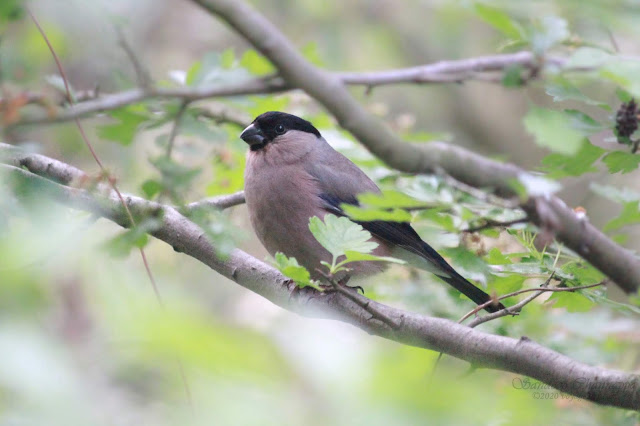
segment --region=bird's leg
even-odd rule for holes
[[[313,293],[316,290],[311,287],[301,287],[292,280],[288,281],[287,286],[289,289],[289,302],[299,297],[305,297],[305,294],[312,294],[308,297],[313,298]]]
[[[364,289],[360,286],[348,286],[347,284],[350,279],[350,275],[346,275],[339,279],[337,279],[333,276],[326,273],[318,269],[316,269],[329,283],[320,283],[319,285],[321,289],[325,292],[331,292],[336,291],[336,286],[346,287],[351,290],[359,291],[364,295]]]

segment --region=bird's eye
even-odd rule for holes
[[[280,135],[285,133],[285,129],[283,125],[277,125],[275,128],[275,132]]]

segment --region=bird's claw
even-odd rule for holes
[[[342,282],[343,281],[339,281],[335,284],[323,284],[325,283],[319,284],[319,286],[323,292],[328,293],[337,291],[336,290],[335,285],[338,285],[345,288],[359,292],[364,295],[364,288],[358,285],[354,286],[349,286]]]

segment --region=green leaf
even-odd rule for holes
[[[414,132],[409,132],[402,135],[403,139],[409,142],[423,143],[433,141],[442,141],[447,142],[453,140],[453,136],[451,133],[441,132],[433,132],[418,131]]]
[[[604,50],[592,47],[580,47],[574,51],[566,64],[566,68],[596,68],[605,64],[611,60],[611,55]]]
[[[611,238],[616,244],[623,245],[627,244],[630,237],[630,235],[628,234],[617,234],[612,236],[611,237]]]
[[[580,149],[575,155],[567,155],[556,153],[548,154],[542,161],[542,169],[547,172],[549,178],[557,179],[569,176],[579,176],[586,173],[599,171],[593,164],[607,151],[599,147],[594,145],[586,139]]]
[[[552,96],[554,102],[559,102],[575,100],[590,105],[597,106],[610,112],[611,108],[608,104],[594,100],[585,95],[572,83],[567,78],[557,77],[554,81],[546,86],[546,93],[550,96]]]
[[[318,51],[318,46],[316,42],[309,42],[302,47],[301,52],[304,57],[311,63],[316,66],[320,67],[324,66],[323,62]]]
[[[198,168],[190,168],[178,163],[171,158],[162,155],[153,159],[149,159],[150,163],[161,173],[161,183],[164,189],[166,189],[174,202],[181,203],[183,199],[184,195],[191,185],[193,181],[202,171]]]
[[[530,173],[521,173],[518,177],[518,181],[522,184],[527,195],[532,197],[537,196],[545,196],[550,195],[558,191],[562,187],[558,182],[547,179],[541,176],[534,175]]]
[[[334,259],[345,254],[346,251],[354,251],[364,253],[369,253],[375,249],[379,244],[369,241],[372,235],[360,226],[345,217],[337,217],[331,214],[326,214],[323,221],[317,217],[310,218],[309,229],[320,244],[331,253]]]
[[[489,264],[496,265],[503,265],[510,264],[513,262],[507,256],[503,255],[501,251],[497,247],[493,247],[485,257],[485,261]]]
[[[341,206],[344,211],[349,218],[355,221],[369,222],[379,220],[397,222],[410,222],[412,218],[411,214],[408,211],[400,209],[394,209],[390,210],[386,209],[366,208],[344,203]]]
[[[299,287],[302,288],[309,286],[316,288],[318,288],[312,281],[308,270],[299,264],[294,257],[290,258],[278,251],[275,255],[275,266],[281,273],[296,282]]]
[[[273,97],[275,96],[257,97],[255,96],[250,98],[253,103],[247,110],[250,116],[254,117],[259,115],[266,111],[283,111],[287,109],[290,100],[289,97]]]
[[[407,263],[403,260],[392,257],[380,256],[354,251],[346,250],[345,255],[347,263],[351,262],[362,261],[381,261],[400,264],[404,264]]]
[[[222,150],[214,155],[211,162],[213,169],[214,176],[210,183],[206,189],[206,193],[210,196],[218,194],[222,192],[233,192],[241,190],[244,184],[244,173],[245,157],[244,146],[242,150],[231,150],[233,151]]]
[[[186,83],[191,86],[201,86],[212,82],[220,78],[221,65],[220,64],[220,54],[217,52],[208,52],[203,55],[202,59],[194,64],[188,71],[185,80]]]
[[[271,62],[255,50],[250,49],[245,52],[240,60],[240,65],[246,69],[252,74],[257,75],[264,75],[274,73],[276,70]]]
[[[640,212],[637,201],[632,201],[623,204],[623,210],[618,217],[613,219],[603,226],[603,230],[604,232],[612,231],[627,225],[636,224],[640,222]]]
[[[524,118],[524,124],[528,132],[534,135],[536,141],[539,145],[550,148],[552,150],[563,154],[572,155],[579,151],[584,141],[584,136],[578,131],[572,127],[568,116],[563,112],[536,107],[532,107]]]
[[[235,55],[234,48],[231,47],[226,49],[221,53],[220,58],[220,62],[221,66],[225,69],[231,69],[233,66],[235,62]]]
[[[0,24],[4,24],[5,22],[17,20],[21,19],[24,15],[24,9],[21,4],[23,0],[2,0],[0,3]]]
[[[600,70],[600,76],[617,84],[636,98],[640,96],[640,78],[638,77],[640,74],[640,60],[635,59],[611,57]]]
[[[442,250],[442,252],[451,258],[451,262],[456,266],[460,273],[466,276],[471,275],[477,275],[481,274],[485,276],[490,272],[489,268],[485,261],[479,257],[473,252],[464,247],[456,247],[454,248],[447,248]]]
[[[142,185],[142,189],[145,194],[147,198],[151,199],[157,194],[161,192],[165,188],[160,181],[150,179],[145,181]]]
[[[555,301],[553,308],[566,308],[568,312],[585,312],[590,310],[596,305],[591,300],[579,293],[575,292],[556,292],[549,297],[548,302]]]
[[[605,275],[594,267],[586,263],[580,262],[578,263],[572,262],[562,267],[561,273],[569,274],[578,285],[589,285],[599,283],[605,279]]]
[[[572,109],[567,109],[563,111],[570,119],[570,123],[573,128],[581,132],[585,136],[589,136],[596,133],[609,129],[609,126],[604,125],[598,122],[588,115],[580,111]]]
[[[233,47],[220,52],[208,52],[204,54],[201,60],[193,64],[186,73],[185,80],[185,84],[196,87],[208,86],[220,84],[232,84],[240,82],[250,78],[250,74],[245,68],[239,67],[234,54]]]
[[[357,196],[359,202],[364,205],[382,208],[409,208],[422,206],[426,203],[415,199],[399,191],[393,190],[383,190],[382,193],[362,193]]]
[[[198,77],[201,73],[202,67],[202,61],[197,61],[191,65],[191,66],[187,71],[185,79],[185,85],[192,86],[196,85]]]
[[[616,88],[616,95],[621,102],[626,103],[630,102],[633,98],[633,96],[628,92],[620,88]]]
[[[119,123],[100,126],[97,127],[97,135],[101,138],[117,142],[123,145],[130,145],[133,141],[140,125],[151,118],[142,111],[146,111],[138,105],[133,105],[122,109],[114,110],[109,113],[109,117],[116,119]]]
[[[460,229],[455,225],[454,220],[452,215],[447,213],[443,213],[440,208],[433,208],[421,212],[420,217],[433,223],[439,227],[447,231],[457,233]]]
[[[199,111],[195,110],[188,110],[181,116],[179,130],[180,134],[198,137],[208,142],[222,141],[226,141],[227,137],[226,132],[219,127],[213,126],[203,121],[199,116]]]
[[[201,228],[204,232],[208,240],[215,249],[217,255],[223,258],[227,257],[236,247],[238,242],[246,237],[244,230],[235,226],[231,221],[228,215],[221,211],[216,209],[201,208],[189,211],[188,214],[189,219]]]
[[[535,53],[540,55],[545,53],[548,49],[565,40],[570,36],[566,20],[563,19],[556,16],[547,16],[538,21],[534,22],[534,25],[532,33],[529,38],[531,43],[532,48]]]
[[[161,218],[149,217],[143,220],[136,226],[123,232],[104,243],[103,248],[107,250],[112,256],[120,258],[127,256],[133,248],[142,248],[149,242],[148,234],[162,225]]]
[[[508,37],[516,40],[524,38],[525,33],[520,24],[504,12],[502,10],[480,3],[476,3],[474,9],[478,17]]]
[[[634,201],[640,201],[640,193],[630,188],[626,187],[619,188],[609,185],[602,185],[596,182],[591,182],[590,188],[593,192],[603,197],[619,203],[624,203]]]
[[[607,165],[610,173],[616,173],[621,172],[624,174],[636,170],[640,161],[640,155],[638,155],[622,151],[615,151],[609,153],[603,158],[603,162]]]
[[[501,81],[503,86],[509,88],[517,88],[523,86],[523,81],[522,77],[523,67],[519,65],[511,65],[505,69]]]
[[[521,289],[524,283],[527,278],[525,275],[515,274],[503,276],[495,276],[489,287],[490,290],[494,290],[498,295],[503,295],[517,291]]]

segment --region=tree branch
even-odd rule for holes
[[[493,55],[450,61],[441,61],[431,64],[400,69],[372,72],[341,73],[337,75],[344,84],[356,84],[370,86],[407,83],[412,84],[461,82],[475,79],[486,80],[486,72],[501,72],[510,67],[517,66],[532,70],[537,69],[542,65],[532,52],[523,51],[512,54]],[[546,63],[559,67],[565,66],[566,60],[559,58],[549,58]]]
[[[224,21],[246,39],[275,65],[283,79],[293,87],[301,88],[333,114],[341,126],[350,132],[376,156],[392,168],[408,173],[432,173],[442,170],[455,179],[473,187],[489,189],[499,196],[512,197],[517,195],[512,187],[512,181],[528,173],[513,164],[497,162],[458,147],[443,143],[413,144],[404,142],[377,118],[365,110],[353,97],[338,76],[315,67],[305,59],[285,36],[270,22],[254,9],[241,0],[191,0]],[[640,259],[614,242],[587,221],[579,217],[559,199],[553,196],[532,197],[522,202],[522,207],[535,224],[548,231],[569,248],[576,252],[609,277],[625,291],[629,293],[636,292],[640,286]]]
[[[245,198],[244,191],[240,191],[235,193],[227,195],[224,195],[208,198],[191,203],[186,206],[187,212],[191,212],[203,208],[224,209],[245,203]]]
[[[519,218],[507,221],[502,221],[494,220],[489,218],[485,218],[481,219],[483,223],[480,225],[475,226],[462,230],[462,232],[467,233],[473,233],[481,231],[487,229],[497,227],[505,228],[517,224],[526,223],[530,221],[527,217]]]
[[[498,369],[528,376],[541,381],[563,392],[598,403],[631,409],[640,409],[640,377],[636,375],[587,365],[539,345],[527,338],[515,339],[488,334],[448,320],[429,317],[394,308],[365,298],[370,308],[390,319],[399,327],[393,328],[376,319],[359,304],[339,293],[324,294],[308,288],[294,291],[298,287],[276,270],[239,250],[234,250],[228,258],[221,259],[200,228],[173,208],[130,195],[124,195],[127,206],[137,215],[162,213],[162,224],[150,234],[170,245],[176,250],[197,259],[229,279],[286,309],[313,317],[338,319],[352,324],[369,333],[401,343],[442,352],[469,362],[477,366]],[[0,169],[10,182],[15,179],[38,184],[46,195],[73,208],[89,211],[127,228],[130,224],[122,204],[106,184],[98,188],[99,192],[108,191],[106,196],[99,196],[86,190],[67,186],[70,182],[82,182],[87,175],[77,168],[44,156],[25,152],[8,145],[0,144]]]
[[[528,292],[534,292],[534,293],[516,304],[500,311],[478,317],[469,323],[468,326],[472,328],[482,323],[508,315],[517,315],[522,309],[525,306],[541,295],[547,292],[574,292],[578,290],[592,288],[602,286],[606,284],[606,280],[602,282],[589,285],[573,287],[551,288],[547,287],[553,275],[539,288],[532,288],[520,290],[500,297],[497,300],[503,300],[510,297]],[[467,318],[471,315],[478,312],[477,307],[462,318],[461,321]],[[486,303],[481,306],[486,305],[489,303]]]
[[[13,122],[11,126],[42,124],[63,122],[97,113],[120,108],[128,105],[156,99],[178,99],[187,102],[218,97],[241,96],[255,94],[264,94],[282,92],[297,88],[278,77],[269,77],[250,80],[245,82],[228,86],[163,88],[143,85],[138,89],[91,98],[79,105],[72,106],[55,113],[41,111]],[[486,56],[458,60],[444,61],[409,68],[369,72],[337,72],[332,74],[335,78],[348,85],[363,85],[370,88],[375,86],[397,84],[414,84],[462,82],[468,80],[487,80],[487,72],[498,72],[515,65],[532,70],[541,66],[532,52],[523,51],[518,53]],[[566,62],[560,58],[547,58],[546,63],[560,67]]]
[[[17,121],[5,124],[12,126],[61,123],[103,112],[150,100],[164,100],[179,99],[188,103],[200,100],[221,97],[239,96],[274,93],[289,89],[281,80],[271,78],[267,79],[256,79],[241,83],[225,86],[199,87],[183,87],[169,88],[161,87],[139,88],[108,95],[103,95],[97,98],[73,105],[67,108],[56,110],[55,114],[50,111],[39,111],[21,118]]]

